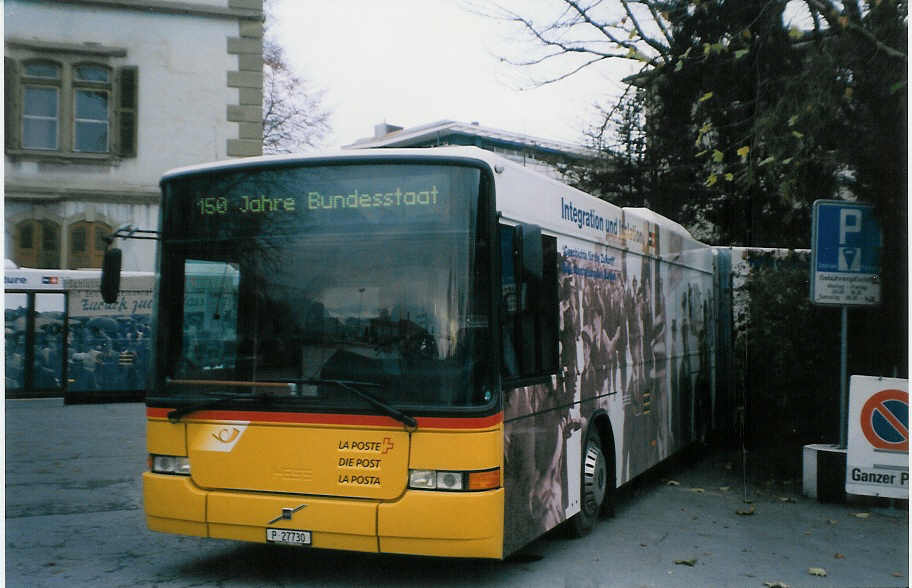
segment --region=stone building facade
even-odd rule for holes
[[[159,177],[170,168],[227,158],[262,154],[262,75],[263,0],[64,0],[50,1],[6,0],[4,4],[5,80],[4,255],[21,267],[76,269],[101,266],[104,235],[127,223],[146,229],[158,228]],[[124,270],[153,271],[155,242],[141,241],[124,246]]]

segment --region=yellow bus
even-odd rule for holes
[[[142,478],[148,528],[159,532],[352,551],[502,559],[561,523],[582,536],[610,509],[614,490],[706,433],[715,403],[713,253],[676,224],[645,209],[622,209],[477,148],[439,148],[257,158],[173,170],[163,177],[152,386],[146,398],[149,469]]]

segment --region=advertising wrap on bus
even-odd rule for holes
[[[120,295],[115,303],[107,304],[103,302],[100,291],[100,278],[69,278],[64,281],[68,295],[68,344],[70,361],[68,365],[66,395],[67,402],[108,401],[117,396],[126,398],[144,397],[151,360],[151,322],[153,306],[154,276],[127,276],[123,277]]]
[[[132,315],[150,317],[152,313],[154,278],[150,276],[145,278],[132,278],[126,277],[122,279],[121,292],[117,302],[108,304],[103,301],[100,292],[100,279],[90,280],[82,279],[66,280],[66,289],[70,293],[69,302],[69,314],[71,318],[109,317],[114,318]]]
[[[5,271],[6,365],[5,389],[8,397],[63,396],[67,403],[86,402],[136,401],[144,399],[151,360],[151,334],[154,276],[148,273],[126,272],[122,279],[122,292],[116,303],[104,304],[99,293],[100,275],[99,270],[65,270],[18,268]]]

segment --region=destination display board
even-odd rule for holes
[[[388,230],[400,230],[405,227],[443,227],[466,223],[477,201],[480,172],[476,169],[456,166],[412,165],[381,166],[371,165],[336,165],[338,166],[284,168],[175,179],[165,184],[165,197],[179,205],[169,207],[163,225],[166,238],[203,237],[210,239],[320,232],[359,232],[368,226]]]

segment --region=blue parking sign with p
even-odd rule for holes
[[[812,301],[818,304],[853,305],[868,305],[880,303],[880,259],[882,243],[882,233],[872,205],[861,203],[826,200],[819,200],[814,203],[812,239],[812,266],[811,271]]]

